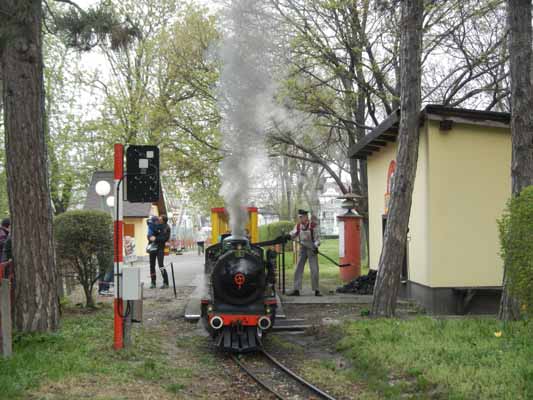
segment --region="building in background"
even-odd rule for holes
[[[321,235],[336,236],[339,234],[338,222],[337,221],[337,216],[344,213],[341,207],[342,200],[336,198],[343,195],[338,186],[338,185],[333,182],[327,182],[324,187],[325,191],[319,195],[320,209],[317,216],[319,217],[320,231]]]
[[[279,213],[272,208],[273,207],[260,207],[258,210],[258,224],[259,226],[269,224],[271,223],[280,221],[280,217]]]
[[[147,234],[147,220],[150,216],[157,215],[155,216],[166,214],[167,212],[163,194],[161,192],[160,199],[157,203],[131,203],[127,201],[123,202],[124,237],[133,238],[135,250],[137,256],[146,256]],[[112,188],[110,196],[115,194],[114,176],[112,171],[96,171],[93,175],[89,186],[87,192],[84,209],[89,210],[101,210],[112,213],[112,211],[101,198],[97,194],[95,189],[96,183],[103,180],[108,182]]]

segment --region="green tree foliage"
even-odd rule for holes
[[[83,132],[79,129],[83,122],[80,99],[83,95],[80,83],[80,64],[79,55],[73,50],[68,48],[62,40],[54,35],[45,35],[43,42],[45,99],[46,115],[46,131],[48,148],[50,185],[51,198],[55,216],[65,211],[73,204],[79,204],[81,190],[85,188],[90,171],[80,166],[86,155],[80,145],[84,138]]]
[[[275,153],[292,157],[321,165],[344,193],[349,189],[354,193],[367,197],[366,162],[351,160],[347,166],[349,149],[400,105],[400,64],[399,60],[400,26],[399,1],[343,0],[268,0],[273,8],[273,18],[284,22],[288,31],[280,40],[290,45],[281,56],[285,57],[289,72],[287,79],[280,86],[280,95],[290,107],[314,118],[313,129],[302,128],[291,131],[274,132],[271,136]],[[505,83],[507,77],[505,35],[502,0],[451,0],[427,2],[424,23],[425,36],[422,60],[424,67],[422,90],[423,101],[453,106],[480,107],[504,109],[508,89]],[[358,202],[357,211],[367,217],[368,207],[366,198]],[[350,174],[351,188],[343,183],[341,177],[346,171]],[[333,165],[343,170],[339,173]]]
[[[109,214],[101,211],[87,211],[68,211],[55,218],[55,231],[56,253],[62,273],[66,275],[74,275],[82,286],[85,294],[87,307],[94,307],[93,287],[99,278],[113,266],[113,245],[112,220]]]
[[[165,182],[170,182],[173,187],[187,187],[189,197],[197,199],[207,208],[218,200],[219,125],[220,117],[214,93],[218,76],[218,63],[209,57],[210,51],[218,39],[215,17],[208,16],[206,9],[174,0],[111,1],[115,12],[119,14],[128,14],[130,20],[139,30],[139,36],[129,45],[117,51],[102,50],[110,66],[110,78],[99,78],[96,83],[105,97],[104,103],[100,108],[100,116],[86,127],[100,147],[110,148],[114,142],[129,144],[157,144],[161,150],[161,168]]]
[[[533,186],[527,186],[520,194],[520,195],[509,200],[505,211],[498,223],[499,227],[501,250],[501,255],[506,268],[506,273],[508,276],[507,287],[512,296],[521,304],[521,310],[524,315],[533,315]]]
[[[115,12],[108,1],[102,1],[95,6],[84,9],[78,6],[74,2],[58,0],[60,2],[67,3],[70,7],[55,16],[50,7],[47,8],[52,15],[52,19],[56,28],[63,36],[66,44],[70,47],[85,51],[90,50],[99,45],[104,45],[114,50],[126,47],[131,41],[133,37],[137,37],[140,34],[138,29],[127,16],[128,14],[119,14]]]

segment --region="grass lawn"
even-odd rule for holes
[[[525,322],[512,322],[503,327],[502,323],[493,319],[450,319],[446,320],[422,317],[412,320],[362,320],[346,324],[343,329],[344,338],[338,343],[338,348],[350,361],[351,367],[337,372],[363,384],[365,391],[364,399],[396,399],[407,394],[407,398],[458,399],[533,399],[533,324]]]
[[[55,386],[57,391],[69,391],[81,389],[80,397],[84,397],[84,391],[98,390],[102,393],[91,398],[110,399],[137,398],[130,391],[139,391],[139,387],[154,388],[159,398],[164,398],[188,386],[196,372],[194,363],[187,361],[184,366],[168,362],[168,356],[161,344],[160,337],[156,331],[148,331],[142,326],[135,329],[135,344],[132,348],[118,352],[112,350],[113,319],[111,306],[107,304],[97,311],[89,312],[77,309],[65,310],[61,323],[61,329],[56,333],[18,336],[14,343],[14,355],[8,360],[0,359],[0,399],[50,398],[42,395],[30,395],[30,393]],[[74,397],[55,395],[54,399],[65,399]]]
[[[319,261],[320,286],[327,290],[333,290],[344,283],[340,280],[339,268],[325,258],[319,255],[318,257]],[[329,257],[338,262],[339,258],[339,244],[338,239],[326,239],[321,242],[320,251]],[[294,256],[292,252],[286,252],[286,269],[287,289],[291,291],[295,264]],[[304,272],[304,285],[310,285],[310,273],[308,265],[307,263]],[[367,265],[362,265],[362,274],[365,274],[369,271]]]

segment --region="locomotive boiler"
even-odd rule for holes
[[[231,236],[223,238],[221,242],[206,248],[206,276],[209,281],[208,294],[202,300],[202,319],[206,328],[214,340],[216,346],[225,351],[238,352],[244,352],[253,351],[261,347],[263,337],[271,328],[275,322],[277,304],[275,287],[276,267],[276,252],[272,250],[266,250],[262,247],[267,243],[252,244],[247,237]]]

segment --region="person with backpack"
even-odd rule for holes
[[[294,288],[293,292],[289,293],[289,296],[299,296],[302,288],[302,283],[303,273],[306,261],[308,260],[311,274],[311,283],[315,296],[322,296],[319,289],[319,277],[318,248],[320,245],[319,231],[316,223],[309,220],[308,211],[300,209],[298,213],[299,222],[290,233],[291,240],[295,240],[299,243],[300,247],[297,264],[294,275]]]

